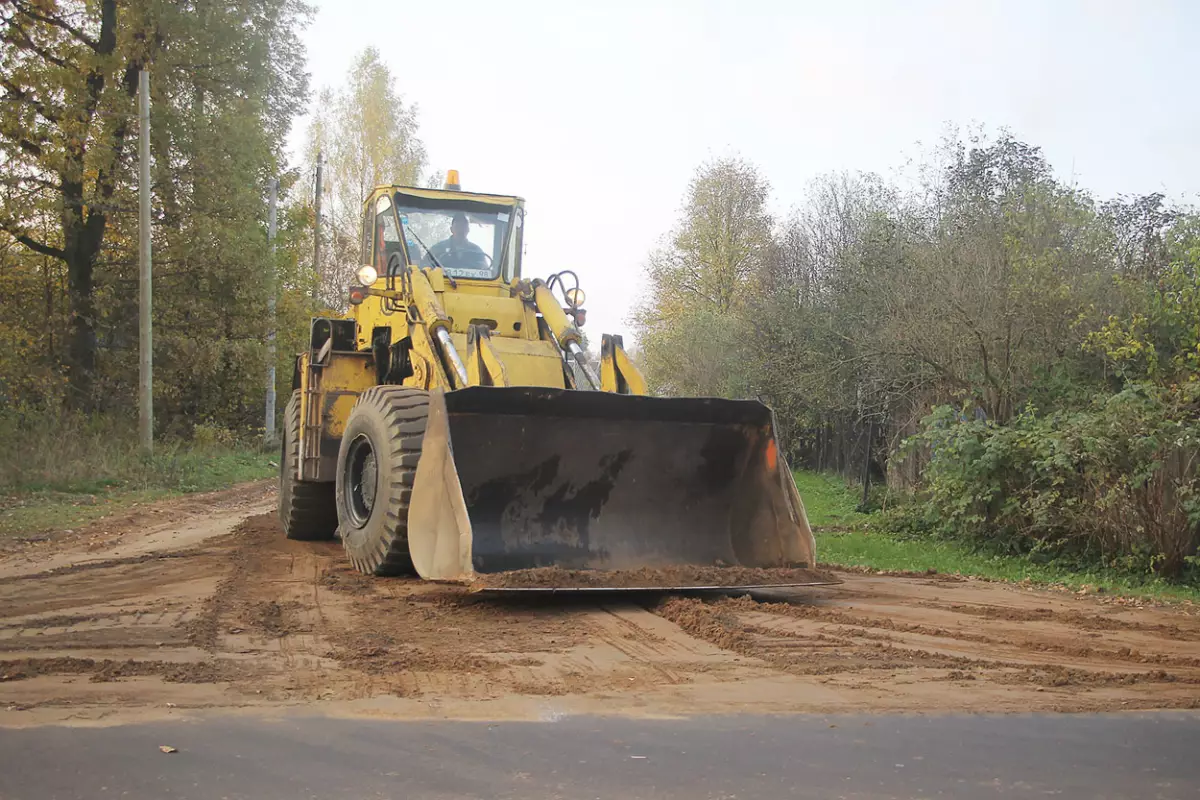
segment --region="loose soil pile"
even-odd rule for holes
[[[802,568],[767,568],[674,566],[659,568],[643,568],[631,570],[570,570],[553,567],[531,569],[477,576],[473,586],[480,589],[520,588],[557,589],[618,588],[623,589],[671,589],[678,588],[796,586],[839,583],[838,579],[827,572]]]

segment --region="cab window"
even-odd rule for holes
[[[503,266],[503,277],[505,281],[511,282],[514,278],[519,277],[519,266],[523,245],[523,225],[524,209],[518,207],[513,214],[511,229],[509,233],[510,239]]]
[[[374,265],[379,275],[386,275],[390,265],[393,270],[398,271],[406,267],[406,259],[390,197],[384,195],[379,198],[376,204],[375,223],[375,260]]]

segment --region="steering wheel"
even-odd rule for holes
[[[484,268],[490,270],[493,260],[491,256],[482,250],[474,251],[460,251],[456,248],[448,248],[439,256],[434,256],[432,252],[426,252],[422,259],[422,266],[431,267],[435,266],[434,259],[447,270],[460,269],[475,269]],[[460,262],[460,253],[464,253],[470,257],[481,256],[486,259],[486,263],[481,267],[466,266]],[[450,261],[457,262],[452,266],[446,262]]]
[[[474,256],[481,255],[488,261],[484,266],[490,268],[493,260],[491,256],[481,249],[478,251],[467,251],[470,256]]]

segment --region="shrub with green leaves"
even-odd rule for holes
[[[1155,571],[1176,578],[1195,565],[1200,535],[1200,384],[1191,382],[1169,388],[1135,384],[1083,411],[1040,415],[1033,409],[1026,409],[1007,425],[969,418],[946,406],[935,410],[912,445],[928,447],[932,457],[925,473],[925,523],[939,533],[983,539],[1009,551]]]

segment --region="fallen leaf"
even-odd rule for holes
[[[161,752],[170,754],[178,752],[176,748],[171,746],[165,745],[160,745],[159,748]]]

